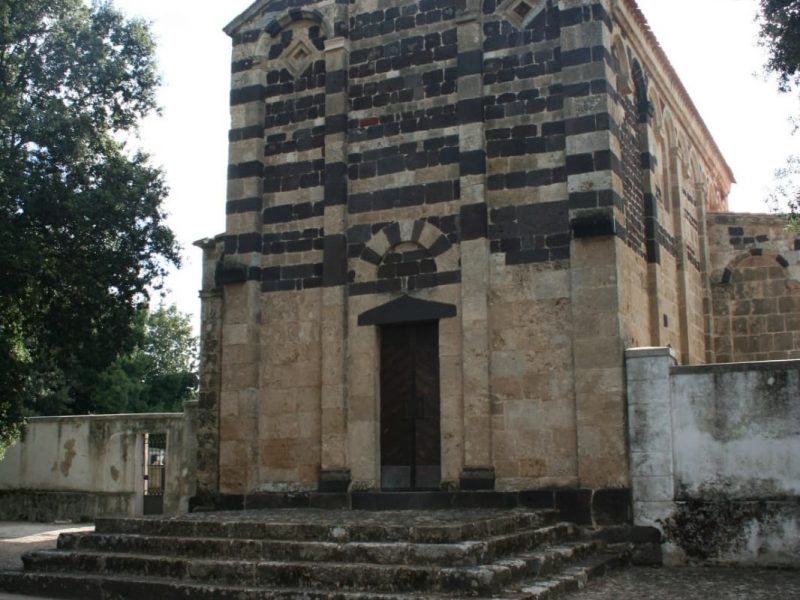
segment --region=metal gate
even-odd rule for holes
[[[143,484],[144,496],[143,513],[146,515],[163,514],[163,499],[165,484],[166,462],[166,433],[145,433],[144,438],[144,479]]]

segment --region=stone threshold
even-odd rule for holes
[[[366,491],[342,493],[310,492],[266,492],[243,495],[222,494],[212,500],[196,498],[190,499],[190,512],[299,508],[378,511],[401,510],[503,509],[523,508],[532,509],[558,509],[561,519],[581,525],[609,525],[630,523],[632,519],[631,491],[626,488],[611,489],[561,488],[507,492],[495,491],[466,491],[394,492]]]

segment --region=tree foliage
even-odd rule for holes
[[[141,118],[156,108],[155,93],[158,84],[153,39],[145,22],[127,19],[106,2],[86,6],[82,0],[0,0],[0,291],[0,448],[17,434],[25,411],[45,414],[93,411],[92,393],[97,378],[121,352],[132,348],[131,331],[136,312],[147,303],[149,290],[157,287],[169,265],[180,263],[174,236],[166,224],[162,203],[167,191],[160,171],[149,165],[146,155],[128,153],[120,140],[135,130]]]
[[[779,89],[784,92],[788,92],[800,85],[800,0],[759,0],[759,18],[761,43],[768,51],[767,70],[777,75]],[[789,216],[789,227],[795,231],[800,232],[800,156],[791,155],[787,159],[786,165],[775,171],[775,185],[767,201],[775,211],[782,212],[788,208]],[[800,125],[800,121],[793,119],[796,131]]]
[[[98,374],[91,395],[96,411],[103,413],[168,412],[182,410],[182,403],[193,396],[197,384],[196,371],[197,340],[193,335],[189,317],[178,312],[175,305],[154,310],[140,310],[134,320],[131,349],[117,357],[108,367]]]
[[[787,158],[785,166],[775,170],[775,183],[769,195],[768,202],[774,212],[784,212],[788,207],[788,228],[800,234],[800,155],[791,155]]]
[[[800,0],[760,0],[759,9],[759,20],[761,41],[768,51],[767,69],[778,76],[779,86],[782,91],[788,91],[800,83]]]

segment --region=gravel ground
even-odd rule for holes
[[[71,532],[90,531],[94,529],[94,525],[56,524],[49,524],[22,522],[8,522],[0,521],[0,570],[21,570],[22,566],[20,557],[24,552],[42,549],[54,549],[59,533]]]
[[[0,521],[0,571],[17,570],[22,570],[21,554],[28,551],[43,549],[54,549],[59,534],[65,532],[91,531],[95,526],[77,526],[73,524],[46,524],[23,522],[8,522]],[[38,598],[6,594],[0,590],[0,600],[50,600],[46,598]]]
[[[617,572],[591,583],[582,591],[569,595],[570,600],[800,600],[800,571],[729,568],[686,568],[632,568]]]

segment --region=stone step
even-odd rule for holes
[[[96,520],[96,533],[131,534],[187,538],[217,538],[344,542],[403,542],[426,543],[456,543],[469,540],[476,541],[490,537],[543,526],[557,522],[558,512],[554,510],[508,510],[487,515],[485,511],[459,511],[460,519],[451,523],[436,518],[429,512],[423,520],[414,520],[409,512],[379,513],[364,511],[349,511],[347,521],[337,521],[327,517],[299,520],[297,516],[303,509],[270,511],[266,513],[195,513],[172,518],[101,518]],[[448,511],[439,511],[443,516]]]
[[[547,600],[583,589],[589,582],[602,576],[610,571],[628,566],[633,549],[631,545],[625,545],[625,548],[592,556],[567,567],[560,571],[547,576],[523,581],[507,588],[501,592],[491,597],[496,600]]]
[[[454,600],[470,598],[470,600],[490,600],[486,597],[480,598],[469,592],[445,595],[427,592],[423,594],[287,588],[260,588],[238,585],[203,584],[152,577],[143,578],[118,575],[112,578],[91,574],[23,572],[0,573],[0,589],[19,594],[45,594],[52,597],[86,600],[139,600],[145,597],[169,600],[292,600]],[[527,580],[490,596],[494,600],[547,600],[563,594],[581,589],[590,581],[611,569],[622,567],[627,563],[626,553],[604,553],[584,559],[556,574],[550,574],[543,579]]]
[[[187,558],[217,557],[277,561],[339,562],[410,565],[473,566],[493,561],[513,553],[528,551],[543,544],[574,540],[578,534],[577,527],[568,523],[557,524],[489,537],[484,540],[439,544],[420,544],[408,542],[319,542],[216,538],[179,538],[133,534],[106,534],[102,533],[64,534],[58,540],[59,550],[164,555]]]
[[[62,573],[79,572],[99,575],[137,577],[161,577],[197,583],[230,585],[241,584],[256,587],[297,588],[323,590],[373,590],[383,592],[465,592],[476,594],[496,592],[518,580],[557,572],[571,562],[583,559],[601,549],[600,541],[589,540],[552,547],[538,552],[518,554],[513,557],[474,567],[437,567],[433,566],[354,563],[285,562],[267,561],[188,559],[165,556],[69,551],[43,551],[28,553],[23,559],[28,572]]]

